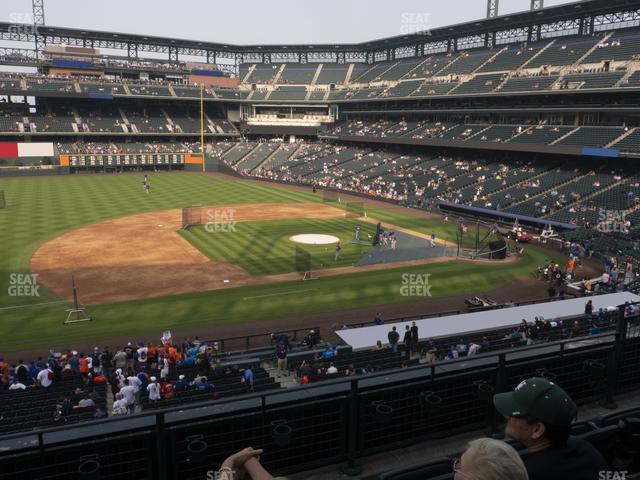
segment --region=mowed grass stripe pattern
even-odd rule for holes
[[[117,217],[153,211],[159,211],[196,204],[207,205],[318,202],[318,197],[311,194],[284,189],[250,185],[219,180],[207,175],[186,173],[157,174],[151,173],[149,177],[151,185],[151,194],[144,194],[142,186],[143,174],[74,176],[41,178],[22,178],[0,179],[0,190],[4,192],[9,208],[0,210],[0,242],[2,254],[0,258],[0,307],[51,300],[55,297],[41,288],[39,297],[11,297],[8,292],[11,274],[28,274],[29,259],[41,244],[66,232],[84,226]],[[134,245],[136,239],[125,239]]]
[[[95,321],[62,327],[63,308],[54,306],[0,312],[0,352],[37,347],[72,347],[74,342],[95,341],[97,345],[109,344],[109,339],[127,337],[134,341],[141,339],[158,338],[163,330],[171,330],[176,337],[187,330],[196,331],[202,327],[260,321],[264,319],[304,315],[424,300],[420,297],[402,296],[402,274],[429,274],[432,298],[441,298],[463,294],[473,295],[505,286],[519,277],[532,276],[537,266],[550,259],[559,262],[561,257],[534,246],[527,246],[523,259],[513,264],[478,264],[452,261],[445,263],[328,277],[322,277],[311,284],[300,281],[254,286],[96,306],[90,308],[90,312]],[[309,289],[310,284],[314,291],[290,295],[291,291]],[[275,295],[284,291],[287,295]],[[373,320],[361,317],[361,321]]]
[[[223,223],[216,233],[215,226],[202,226],[181,232],[182,236],[216,263],[233,263],[239,265],[252,275],[259,276],[286,273],[295,271],[296,245],[311,253],[311,269],[316,270],[354,265],[373,247],[369,246],[352,244],[357,226],[361,226],[361,238],[374,235],[376,226],[351,219],[319,220],[305,219],[282,221],[246,222],[234,224],[231,229]],[[292,242],[288,238],[300,234],[323,234],[332,235],[339,238],[341,243],[340,260],[335,261],[335,245],[303,245]]]

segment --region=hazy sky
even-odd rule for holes
[[[420,29],[424,25],[438,27],[480,19],[486,17],[486,0],[391,0],[382,2],[378,0],[329,0],[311,1],[289,0],[246,0],[242,2],[225,2],[213,0],[190,0],[182,2],[174,0],[45,0],[45,20],[47,25],[139,34],[237,44],[354,43],[403,34],[408,29]],[[31,17],[31,0],[6,0],[0,3],[0,21],[28,22]],[[528,10],[531,0],[500,0],[500,14]],[[545,7],[578,0],[545,0]]]

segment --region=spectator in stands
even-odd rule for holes
[[[438,349],[436,344],[432,338],[428,338],[424,350],[426,361],[427,363],[432,364],[437,362],[437,353]]]
[[[23,391],[27,388],[26,387],[18,378],[14,378],[13,383],[10,385],[9,390],[12,391]]]
[[[124,349],[124,351],[126,355],[126,367],[129,372],[132,372],[134,368],[134,353],[136,350],[129,341],[127,345]]]
[[[249,392],[253,391],[254,387],[254,375],[253,371],[251,367],[247,367],[242,373],[241,381],[244,383],[246,387],[248,392]]]
[[[146,389],[148,392],[149,401],[154,402],[161,400],[161,388],[157,381],[157,377],[151,377],[150,382]]]
[[[579,321],[575,320],[569,334],[570,338],[575,338],[579,336],[580,336],[580,325]]]
[[[412,352],[417,352],[418,349],[419,339],[418,327],[415,322],[412,322],[411,330],[412,344]]]
[[[92,372],[97,374],[101,374],[102,372],[102,367],[100,359],[101,355],[98,347],[94,347],[94,352],[89,355],[91,366]]]
[[[279,343],[283,343],[289,351],[292,348],[289,339],[288,335],[285,333],[272,333],[271,336],[272,343],[279,344]]]
[[[178,381],[176,382],[174,387],[176,392],[185,391],[188,389],[188,385],[189,385],[188,381],[185,380],[185,375],[181,374],[179,377]]]
[[[129,384],[129,379],[125,377],[123,384],[125,385],[120,389],[120,393],[126,403],[129,413],[134,413],[136,404],[136,388]]]
[[[141,379],[137,377],[139,376],[134,375],[133,371],[131,371],[131,374],[128,378],[127,376],[128,384],[134,387],[135,397],[136,403],[140,403],[140,396],[141,390],[143,385]]]
[[[338,372],[338,371],[333,362],[332,362],[327,370],[326,374],[327,373],[329,375],[337,374]]]
[[[590,321],[592,317],[593,311],[593,305],[592,300],[590,300],[586,303],[585,308],[585,315],[586,319]]]
[[[450,349],[447,354],[447,359],[449,360],[453,360],[459,358],[459,352],[455,345],[452,345]]]
[[[80,372],[80,364],[78,356],[78,354],[76,351],[72,351],[69,355],[68,357],[67,364],[70,368],[71,372],[75,374],[79,374]]]
[[[318,337],[315,332],[314,330],[310,330],[309,332],[304,338],[302,342],[302,345],[307,346],[308,349],[312,349],[318,342]]]
[[[524,463],[516,450],[505,442],[489,438],[482,438],[470,442],[469,447],[458,460],[453,461],[454,480],[525,480],[529,479]]]
[[[174,386],[175,385],[170,382],[166,382],[162,384],[161,392],[161,396],[166,399],[171,399],[175,397],[175,390]]]
[[[597,323],[593,322],[591,326],[590,333],[590,335],[596,335],[600,333],[601,333],[601,329],[598,325]]]
[[[68,416],[72,409],[71,405],[71,401],[69,397],[60,397],[57,402],[54,414],[54,421],[65,421],[66,417]]]
[[[277,361],[277,367],[280,373],[284,374],[288,373],[287,362],[287,349],[286,345],[282,342],[277,342],[276,349],[275,353]]]
[[[46,388],[50,387],[53,383],[54,379],[54,374],[51,369],[47,367],[47,368],[41,370],[37,375],[36,380],[38,385],[42,387]]]
[[[518,331],[524,341],[527,338],[529,330],[529,326],[526,320],[524,318],[518,328]]]
[[[28,372],[28,367],[25,365],[23,360],[19,360],[18,365],[15,369],[15,376],[19,379],[21,383],[28,384],[30,384]]]
[[[478,354],[480,350],[480,345],[474,342],[471,342],[469,346],[468,355],[469,356]]]
[[[126,368],[127,356],[125,351],[119,346],[118,345],[116,353],[113,357],[113,365],[115,369],[120,369],[122,370]]]
[[[331,345],[327,345],[326,349],[325,350],[322,354],[322,358],[325,360],[330,360],[337,356],[337,347],[332,347]]]
[[[214,391],[214,385],[210,383],[206,377],[202,377],[197,385],[197,389],[199,390],[206,391]]]
[[[75,409],[95,408],[95,402],[90,398],[89,394],[85,392],[85,393],[82,394],[82,398],[79,401],[77,406],[73,407]]]
[[[116,393],[115,397],[115,401],[113,402],[112,409],[112,416],[128,415],[129,411],[128,406],[126,401],[123,397],[121,393]]]
[[[407,325],[405,327],[405,333],[403,339],[404,346],[405,350],[405,355],[410,358],[411,352],[413,350],[412,343],[412,336],[411,332],[410,327],[411,326]]]
[[[140,342],[139,347],[137,350],[137,359],[138,367],[139,371],[143,371],[146,369],[148,352],[148,347],[146,347],[144,343]]]
[[[353,364],[350,364],[347,369],[346,368],[345,375],[348,377],[357,375],[357,372]]]
[[[388,334],[388,340],[391,347],[394,353],[397,352],[397,348],[399,339],[399,334],[395,326],[393,326],[391,331]]]
[[[169,372],[170,362],[177,358],[177,353],[175,353],[175,349],[172,349],[173,353],[173,356],[169,355],[161,355],[158,361],[158,365],[160,368],[160,376],[163,380],[169,376]]]
[[[148,374],[146,372],[142,371],[137,376],[138,379],[140,383],[139,389],[142,391],[146,391],[148,386],[150,382],[150,378]]]
[[[6,362],[2,356],[0,356],[0,387],[3,387],[3,385],[7,385],[8,381],[9,364]]]
[[[89,363],[89,358],[83,353],[81,353],[78,359],[79,369],[81,375],[86,376],[89,372],[90,368]]]
[[[507,419],[505,434],[524,445],[529,451],[524,462],[531,480],[551,480],[572,478],[590,480],[598,479],[598,472],[611,470],[607,463],[598,451],[587,441],[570,437],[572,423],[577,414],[577,407],[567,393],[559,386],[544,378],[530,378],[520,383],[513,392],[502,393],[494,395],[494,404],[499,413]]]

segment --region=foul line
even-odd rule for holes
[[[244,297],[243,300],[255,299],[259,298],[263,298],[282,295],[286,295],[295,293],[299,293],[317,291],[317,289],[313,289],[297,290],[277,293],[264,295],[248,297]]]
[[[12,309],[25,308],[41,306],[52,305],[56,304],[67,303],[65,300],[61,300],[63,301],[58,301],[42,303],[34,304],[30,304],[15,306],[4,307],[0,307],[0,310],[8,310]]]

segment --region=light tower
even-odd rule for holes
[[[488,0],[487,3],[487,18],[489,19],[498,16],[498,14],[499,0]]]
[[[36,56],[38,59],[42,58],[42,53],[44,49],[45,45],[45,37],[40,32],[40,28],[38,27],[43,27],[45,23],[44,6],[44,0],[32,0],[33,26],[34,37]]]

